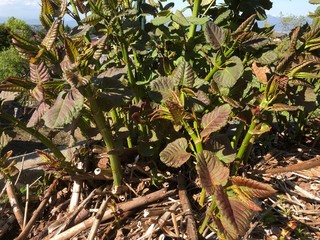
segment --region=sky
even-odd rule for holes
[[[13,16],[20,19],[38,19],[40,11],[40,0],[0,0],[0,17],[8,17]],[[268,11],[267,14],[274,16],[280,16],[280,12],[286,16],[288,15],[305,16],[311,11],[313,11],[316,9],[316,5],[309,4],[308,0],[273,0],[273,6],[272,10]],[[186,5],[186,0],[182,5],[182,0],[170,0],[176,3],[176,8],[180,8]],[[223,1],[221,0],[217,0],[218,3]]]

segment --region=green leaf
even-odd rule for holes
[[[206,137],[212,133],[217,131],[219,130],[226,125],[229,116],[231,112],[231,107],[227,104],[226,104],[216,108],[212,111],[206,114],[202,117],[201,124],[203,129],[201,133],[200,132],[201,137],[205,138]]]
[[[266,51],[268,52],[263,53],[261,57],[255,59],[257,63],[259,63],[263,65],[268,65],[274,63],[278,58],[278,56],[276,52],[272,50],[270,51]]]
[[[171,16],[173,21],[177,23],[182,26],[185,26],[186,27],[190,25],[190,24],[186,18],[184,16],[181,11],[177,10],[174,15]]]
[[[320,0],[309,0],[309,3],[312,4],[320,4]]]
[[[205,27],[204,33],[205,35],[206,41],[211,44],[212,48],[215,50],[219,49],[224,43],[226,38],[224,30],[212,22],[208,22]]]
[[[276,193],[277,191],[272,188],[271,185],[267,184],[261,183],[257,181],[250,179],[237,176],[232,177],[232,183],[237,186],[238,189],[247,196],[251,198],[264,198],[269,197]]]
[[[233,12],[229,9],[225,9],[221,14],[219,14],[214,21],[215,24],[218,25],[228,19],[229,19],[232,13]]]
[[[222,185],[223,186],[227,184],[229,176],[229,168],[224,166],[223,164],[213,152],[205,150],[201,151],[196,157],[197,159],[197,163],[196,167],[200,180],[202,186],[210,196],[211,194],[212,196],[214,188],[218,185]]]
[[[236,84],[237,80],[242,76],[243,69],[243,65],[241,60],[238,56],[233,56],[227,61],[226,65],[222,70],[218,70],[213,76],[213,80],[217,83],[219,87],[231,88],[232,87]]]
[[[193,87],[195,79],[195,75],[191,66],[188,62],[181,62],[178,66],[174,72],[173,77],[176,78],[181,85],[187,87]]]
[[[61,20],[59,19],[55,19],[46,35],[44,39],[42,40],[41,45],[42,45],[49,51],[50,51],[58,35],[58,30],[61,23]]]
[[[83,23],[87,24],[94,25],[98,23],[102,20],[102,17],[95,13],[92,13],[92,14],[88,16],[81,20]]]
[[[168,144],[164,150],[160,153],[160,157],[161,161],[167,165],[167,166],[177,168],[184,164],[190,158],[191,154],[185,151],[188,146],[188,141],[184,138],[180,138]]]
[[[202,6],[206,6],[210,4],[213,4],[217,1],[215,0],[201,0],[203,1],[199,1],[201,2],[200,5]]]
[[[47,111],[43,117],[46,126],[50,128],[55,128],[62,127],[66,124],[67,124],[71,123],[73,119],[77,117],[79,113],[83,106],[84,98],[80,92],[75,88],[73,88],[68,92],[62,91],[58,96],[53,106]]]
[[[225,163],[230,163],[234,161],[236,156],[236,152],[232,147],[229,139],[227,135],[225,134],[221,135],[217,135],[213,137],[212,142],[212,146],[210,146],[210,149],[214,149],[213,150],[218,158]]]
[[[203,25],[209,21],[208,17],[202,17],[200,18],[191,16],[186,18],[188,22],[190,22],[192,24],[199,25]]]
[[[171,17],[169,16],[161,16],[159,17],[153,18],[151,21],[151,22],[154,26],[158,26],[166,24],[167,22],[171,21]]]
[[[64,44],[66,52],[67,55],[71,63],[75,63],[77,58],[79,54],[78,50],[74,43],[74,42],[71,38],[65,37],[64,40]]]
[[[220,219],[223,226],[227,233],[231,235],[233,237],[237,236],[239,233],[239,231],[234,213],[230,202],[228,196],[225,191],[223,187],[221,185],[217,185],[215,189],[214,194],[216,204],[220,214]]]

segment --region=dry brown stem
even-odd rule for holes
[[[10,230],[10,229],[16,218],[14,215],[11,215],[6,221],[5,225],[3,225],[0,229],[0,239],[5,239],[2,237],[4,237],[8,230]]]
[[[289,166],[278,168],[268,169],[262,172],[272,174],[288,172],[299,171],[306,170],[320,166],[320,156],[317,156],[309,160],[304,161],[300,163],[294,164]]]
[[[120,208],[122,212],[126,212],[142,206],[147,205],[158,200],[160,200],[169,196],[175,193],[175,190],[168,191],[165,189],[163,189],[149,194],[148,195],[136,198],[128,202],[122,203],[120,203],[117,207],[119,210]],[[92,217],[88,219],[77,225],[58,235],[52,238],[51,240],[64,240],[69,239],[69,238],[86,229],[91,227],[93,223],[96,218]],[[113,217],[114,213],[112,209],[108,209],[103,216],[101,221],[105,221]]]
[[[183,175],[180,174],[178,177],[178,181],[179,197],[182,207],[185,217],[187,221],[187,234],[190,239],[194,239],[197,240],[198,238],[198,234],[196,224],[194,219],[190,202],[188,198],[187,193],[185,187],[185,181]]]
[[[51,184],[44,197],[37,209],[33,212],[33,214],[31,218],[27,224],[24,229],[16,239],[17,240],[23,240],[27,239],[27,237],[35,222],[41,215],[48,201],[58,182],[58,179],[55,179],[52,184]]]
[[[16,194],[12,182],[8,182],[6,186],[6,190],[10,204],[12,208],[14,214],[19,225],[22,230],[23,228],[23,221],[24,217],[23,214],[23,210],[16,196]]]

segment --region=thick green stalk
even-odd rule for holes
[[[235,160],[231,175],[234,175],[237,171],[241,163],[246,163],[249,155],[248,153],[245,157],[245,155],[247,151],[251,151],[253,143],[254,143],[255,137],[251,132],[256,126],[258,122],[258,121],[254,116],[251,121],[251,123],[247,132],[246,133],[244,140],[243,140],[239,149],[236,156],[236,160]]]
[[[198,17],[199,12],[200,10],[201,0],[195,0],[193,6],[192,18],[193,17]],[[188,41],[192,41],[194,37],[197,25],[196,24],[192,24],[189,29],[188,37]]]
[[[209,214],[206,214],[206,216],[203,222],[202,223],[201,228],[200,226],[199,233],[201,234],[203,233],[205,229],[208,224],[209,220],[212,217],[210,217],[210,213],[211,213],[215,210],[216,206],[216,204],[214,204],[214,198],[211,205],[207,211]],[[212,197],[213,199],[213,196]]]
[[[90,86],[89,86],[85,88],[85,94],[89,102],[91,111],[96,124],[99,129],[107,149],[107,150],[111,150],[115,148],[115,146],[111,130],[109,125],[105,120],[105,118],[97,102]],[[118,156],[114,155],[109,155],[112,172],[114,181],[114,186],[117,187],[121,185],[122,175],[120,160],[119,160]]]
[[[245,124],[244,123],[243,121],[240,121],[237,127],[235,134],[232,139],[231,144],[231,146],[234,148],[232,149],[237,149],[237,146],[241,135],[244,129]]]
[[[196,153],[200,153],[203,149],[202,142],[201,138],[197,136],[197,135],[187,122],[183,121],[182,122],[182,123],[184,127],[185,128],[192,139],[195,145],[196,151]]]
[[[53,142],[45,136],[36,130],[32,128],[28,128],[25,124],[9,114],[3,111],[1,111],[0,114],[1,117],[10,122],[15,124],[17,127],[30,134],[39,140],[47,147],[51,150],[54,155],[59,159],[65,159],[64,155],[61,152]]]

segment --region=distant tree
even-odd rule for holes
[[[280,24],[282,31],[282,32],[287,33],[289,32],[297,26],[301,26],[305,24],[307,22],[307,18],[304,16],[296,16],[294,15],[284,16],[282,12],[280,12],[280,17],[281,21]]]
[[[64,26],[64,30],[66,33],[70,33],[72,29],[68,24]]]
[[[0,82],[1,82],[6,78],[10,76],[17,76],[22,77],[26,75],[28,73],[29,65],[28,61],[24,59],[22,59],[16,49],[12,46],[7,49],[0,52]]]
[[[12,17],[11,17],[5,22],[5,26],[9,28],[10,30],[11,31],[26,39],[27,39],[31,38],[34,34],[34,33],[30,25],[29,25],[25,22],[22,20]]]
[[[8,48],[10,45],[10,29],[4,24],[0,24],[0,51],[1,51]]]

